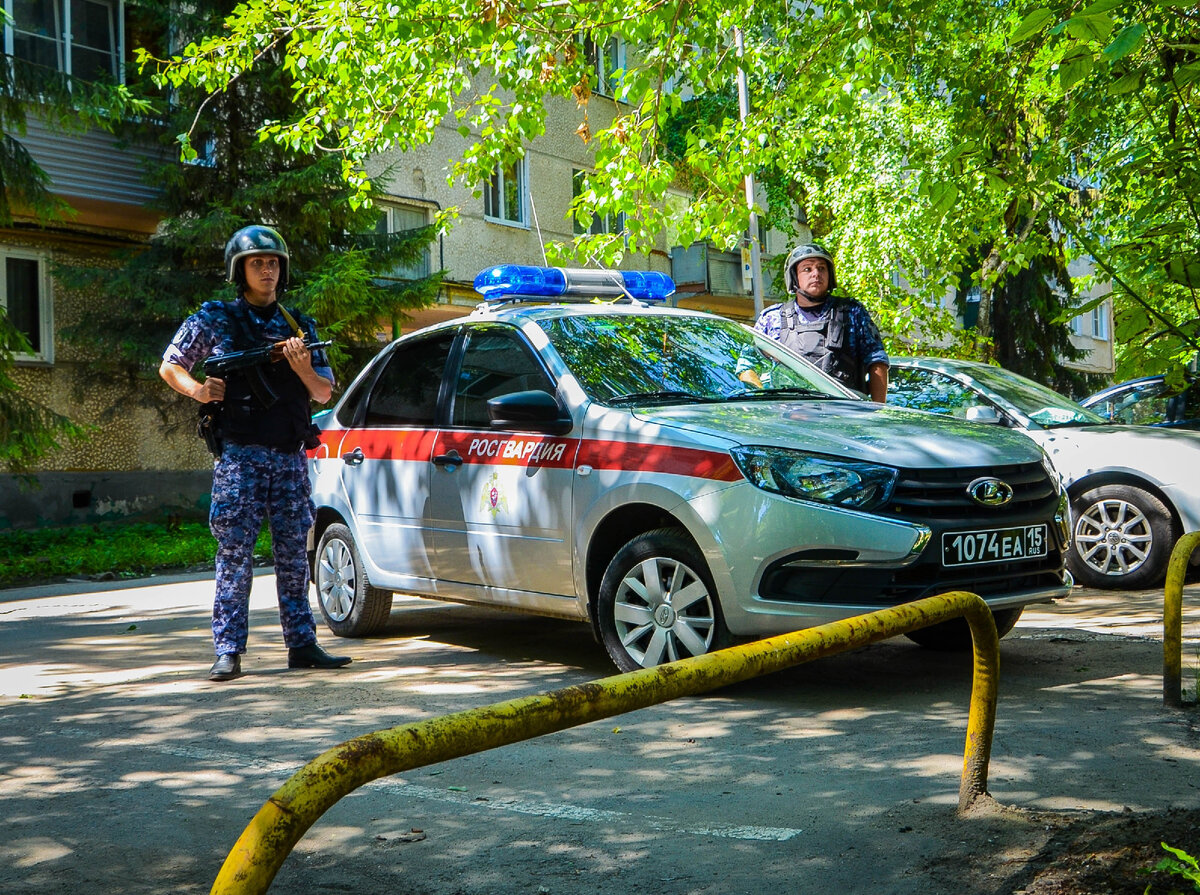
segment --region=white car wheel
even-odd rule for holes
[[[352,536],[347,526],[340,524],[330,525],[322,535],[317,551],[314,574],[320,610],[327,626],[335,635],[346,637],[363,637],[375,633],[384,627],[389,617],[392,604],[392,592],[373,587],[368,579]]]
[[[698,550],[682,530],[672,528],[649,531],[629,541],[612,559],[603,577],[597,602],[598,621],[602,640],[612,660],[624,672],[706,653],[727,646],[730,640],[721,614],[718,599],[706,565]]]
[[[1098,588],[1133,589],[1157,585],[1162,580],[1176,536],[1173,520],[1166,506],[1155,496],[1139,488],[1123,485],[1104,485],[1079,495],[1072,503],[1074,517],[1073,544],[1068,557],[1068,567],[1079,583]]]

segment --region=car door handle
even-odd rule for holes
[[[462,464],[462,457],[456,450],[452,449],[446,454],[435,455],[432,459],[432,462],[439,467],[445,467],[456,468]]]
[[[364,462],[365,456],[360,447],[356,447],[353,451],[342,454],[341,457],[346,464],[350,466],[359,466]]]

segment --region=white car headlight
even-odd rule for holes
[[[794,498],[830,504],[853,509],[871,510],[885,503],[890,499],[897,476],[897,469],[868,463],[842,460],[795,450],[763,446],[744,446],[731,449],[730,453],[741,471],[752,484],[764,490]]]

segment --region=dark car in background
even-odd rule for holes
[[[1168,428],[1200,429],[1200,379],[1193,376],[1186,379],[1182,387],[1170,384],[1166,376],[1159,375],[1135,379],[1110,386],[1078,402],[1112,422],[1134,425],[1144,425]]]

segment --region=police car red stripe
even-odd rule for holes
[[[591,465],[594,469],[627,470],[667,473],[725,481],[736,481],[744,478],[728,453],[650,443],[595,440],[585,440],[580,449],[578,465]]]
[[[652,443],[640,443],[609,440],[564,438],[536,435],[500,435],[490,431],[442,430],[358,429],[343,432],[329,431],[322,433],[322,441],[332,449],[340,436],[342,452],[358,447],[366,460],[429,461],[432,456],[457,451],[465,463],[487,465],[541,466],[551,468],[570,468],[587,464],[594,469],[672,474],[730,482],[741,480],[742,476],[728,453]]]

